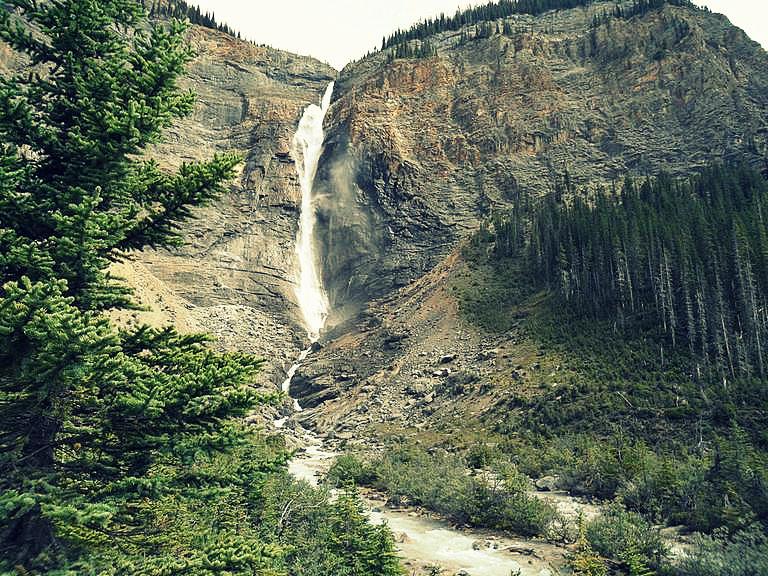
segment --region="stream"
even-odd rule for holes
[[[395,536],[397,547],[409,574],[421,574],[430,566],[442,568],[448,574],[466,574],[472,576],[549,576],[556,573],[550,566],[547,558],[562,557],[562,550],[545,542],[518,540],[481,530],[462,530],[455,528],[445,521],[428,517],[413,508],[393,509],[385,507],[382,495],[370,491],[360,493],[370,520],[376,524],[386,523]],[[289,464],[289,472],[296,478],[317,486],[338,454],[325,448],[318,438],[308,432],[303,436],[308,443],[305,449],[294,457]],[[513,552],[509,549],[516,550],[534,549],[536,556]]]
[[[370,520],[375,523],[386,523],[393,532],[405,565],[411,574],[437,573],[438,566],[452,574],[475,576],[550,576],[553,572],[544,558],[554,558],[552,551],[546,552],[542,548],[555,548],[544,543],[519,541],[480,531],[458,530],[446,522],[430,518],[413,509],[389,509],[384,506],[383,496],[369,491],[362,495]],[[295,162],[302,194],[296,248],[297,279],[294,291],[310,342],[314,345],[324,328],[329,311],[329,302],[323,286],[316,243],[313,235],[316,216],[313,186],[324,143],[323,121],[331,103],[334,85],[331,81],[319,104],[310,104],[305,110],[293,139],[291,153]],[[325,474],[337,454],[327,449],[318,437],[297,426],[297,432],[303,435],[304,450],[289,462],[289,472],[297,478],[317,487],[319,477]],[[311,345],[288,370],[281,389],[290,396],[292,379],[302,363],[312,351]],[[509,548],[521,550],[535,549],[536,555],[513,554]],[[287,418],[274,421],[275,428],[284,428]],[[302,408],[294,397],[294,412],[300,412]]]

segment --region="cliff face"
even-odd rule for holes
[[[710,161],[743,156],[762,166],[768,151],[768,54],[721,16],[690,8],[670,6],[628,19],[614,18],[594,24],[615,3],[596,3],[592,7],[508,19],[507,35],[492,30],[490,37],[474,39],[474,28],[440,34],[430,39],[438,55],[424,59],[392,59],[382,52],[343,69],[327,122],[328,138],[316,188],[324,190],[320,227],[325,278],[336,315],[327,347],[300,370],[294,385],[304,404],[320,406],[304,415],[323,429],[418,420],[461,410],[462,398],[449,398],[442,405],[431,391],[446,386],[446,375],[438,360],[444,353],[458,353],[446,368],[473,375],[460,386],[487,390],[499,366],[528,367],[527,351],[515,343],[517,336],[491,337],[461,323],[446,277],[463,273],[455,246],[493,210],[510,206],[515,197],[540,195],[551,188],[554,177],[567,171],[576,184],[611,182],[629,173],[639,175],[665,170],[678,175]],[[490,395],[478,392],[462,405],[472,414],[493,400]],[[498,348],[505,360],[485,352]]]
[[[293,360],[305,338],[293,296],[294,249],[301,193],[290,151],[292,137],[305,106],[318,100],[337,72],[316,60],[242,42],[222,33],[197,26],[190,29],[189,38],[196,54],[183,84],[198,94],[194,114],[176,124],[150,154],[169,168],[182,162],[208,159],[216,152],[235,152],[243,158],[240,172],[227,193],[216,204],[200,210],[186,228],[187,243],[178,251],[149,251],[136,255],[135,260],[116,269],[138,290],[138,298],[155,309],[132,317],[154,323],[174,322],[183,329],[209,331],[217,337],[220,347],[257,353],[268,360],[261,377],[276,383],[284,376],[285,364]]]
[[[589,7],[509,19],[506,36],[502,22],[492,24],[490,37],[474,39],[475,28],[441,34],[429,39],[439,54],[433,58],[391,60],[382,52],[343,69],[328,121],[329,136],[317,187],[325,188],[326,200],[322,208],[325,276],[339,320],[365,302],[409,283],[430,269],[491,210],[508,205],[517,194],[538,195],[549,189],[556,174],[567,172],[578,183],[602,181],[608,184],[630,172],[641,175],[663,169],[678,174],[705,163],[743,153],[756,160],[765,157],[768,131],[768,58],[761,48],[720,16],[689,8],[671,6],[629,19],[613,18],[596,26],[593,20],[616,5],[600,2]]]
[[[267,386],[280,382],[306,340],[293,292],[295,261],[294,243],[297,231],[301,193],[290,151],[293,134],[306,105],[318,102],[329,82],[337,78],[337,71],[317,60],[243,42],[221,32],[191,25],[187,37],[196,54],[180,84],[197,94],[194,112],[164,133],[162,142],[148,152],[164,168],[175,168],[183,162],[207,160],[217,152],[239,154],[243,160],[226,194],[213,205],[197,210],[194,219],[185,224],[186,244],[175,251],[147,251],[131,255],[130,260],[114,266],[113,273],[125,279],[135,291],[137,301],[150,311],[115,313],[120,322],[145,322],[157,326],[173,324],[183,331],[212,333],[219,348],[241,350],[257,354],[267,359],[260,376]],[[23,70],[29,61],[0,41],[0,74],[6,75]]]
[[[694,9],[668,6],[631,19],[612,18],[595,25],[595,18],[613,9],[615,2],[598,2],[587,8],[516,17],[492,25],[489,37],[477,38],[475,26],[431,37],[437,56],[394,60],[384,51],[347,66],[339,76],[326,124],[327,140],[315,186],[319,201],[318,237],[324,276],[334,311],[326,346],[299,372],[295,389],[310,406],[343,395],[307,416],[329,425],[364,403],[356,392],[366,387],[374,396],[403,398],[405,385],[415,379],[427,389],[437,381],[424,360],[452,348],[476,354],[497,343],[461,326],[445,278],[461,269],[455,248],[493,209],[508,207],[515,198],[543,194],[566,169],[576,183],[609,182],[628,173],[643,174],[663,169],[677,174],[713,160],[741,155],[763,163],[768,152],[768,55],[722,17]],[[337,71],[315,60],[245,43],[220,32],[192,26],[188,36],[197,53],[184,83],[199,95],[194,115],[175,125],[151,154],[167,167],[207,158],[217,151],[234,151],[244,158],[239,175],[221,201],[200,211],[188,226],[186,246],[174,252],[148,251],[115,268],[154,311],[126,314],[125,321],[172,322],[183,329],[213,332],[221,347],[251,351],[269,359],[262,377],[277,384],[305,341],[292,289],[300,191],[289,146],[304,107],[318,100]],[[22,66],[20,58],[0,45],[0,73]]]

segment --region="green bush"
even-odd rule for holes
[[[727,527],[733,531],[745,528],[755,520],[760,520],[764,525],[768,525],[768,457],[753,446],[744,432],[738,428],[734,428],[728,437],[718,438],[713,452],[699,478],[691,477],[686,488],[686,500],[690,503],[682,510],[685,522],[696,530],[708,532],[720,527]]]
[[[730,537],[723,531],[719,531],[713,536],[698,536],[693,549],[684,556],[675,568],[678,576],[752,576],[768,574],[768,539],[762,526],[754,525]]]
[[[360,486],[369,485],[379,478],[374,468],[356,455],[348,454],[343,454],[336,459],[327,474],[326,480],[332,487],[340,487],[352,484]]]
[[[487,467],[499,459],[501,455],[499,449],[493,446],[484,443],[482,444],[473,444],[469,449],[466,456],[468,466],[473,469],[478,469]]]
[[[526,536],[545,534],[555,515],[554,508],[530,493],[530,480],[511,465],[498,466],[488,477],[468,475],[468,462],[464,457],[441,452],[429,453],[420,448],[399,446],[386,453],[381,459],[366,465],[350,455],[339,459],[330,471],[331,483],[338,485],[350,480],[360,484],[369,484],[386,492],[392,502],[399,504],[405,502],[426,507],[447,517],[456,523],[507,530]]]
[[[642,573],[638,568],[643,565],[652,568],[660,567],[668,555],[668,551],[658,530],[652,526],[639,514],[625,510],[620,504],[615,503],[605,508],[604,513],[587,525],[586,536],[594,550],[603,556],[622,563],[628,567],[635,566],[635,573]]]
[[[607,576],[608,570],[605,562],[593,549],[586,535],[586,531],[583,516],[579,515],[578,524],[578,536],[574,553],[569,557],[569,565],[573,572],[574,576]]]
[[[493,527],[529,536],[544,534],[547,531],[555,516],[555,509],[532,494],[530,480],[512,466],[507,465],[496,471],[499,479],[498,484],[489,486],[486,482],[480,481],[475,483],[475,498],[476,516],[473,520],[474,524]]]
[[[697,481],[701,480],[701,471],[704,467],[700,459],[693,458],[687,459],[680,457],[676,460],[669,457],[660,457],[650,454],[641,470],[619,490],[620,498],[627,508],[641,514],[655,522],[660,522],[680,515],[681,504],[686,500],[684,496],[686,488],[693,480]],[[674,518],[684,523],[685,518]]]
[[[465,472],[466,464],[460,457],[442,452],[430,454],[421,449],[410,447],[398,447],[386,453],[379,461],[374,463],[380,477],[375,486],[384,490],[396,501],[407,501],[427,507],[460,523],[468,523],[472,515],[472,498],[471,479]]]

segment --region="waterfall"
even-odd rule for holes
[[[319,105],[311,104],[305,109],[292,142],[291,154],[296,164],[302,196],[301,201],[299,225],[295,247],[297,262],[298,281],[293,288],[301,312],[310,342],[315,343],[318,339],[327,319],[329,308],[329,302],[323,286],[314,241],[314,228],[316,217],[313,187],[324,141],[323,122],[331,101],[334,82],[330,82]],[[301,364],[312,350],[311,346],[300,354],[298,359],[287,372],[287,377],[280,388],[289,395],[292,379]],[[302,411],[298,401],[294,398],[294,408],[298,411]],[[278,427],[282,426],[285,419],[275,422]]]
[[[320,106],[313,104],[306,108],[292,142],[292,155],[296,163],[302,195],[299,228],[296,241],[296,251],[298,267],[298,281],[294,289],[308,335],[312,342],[317,341],[326,321],[329,310],[329,302],[322,283],[314,241],[314,228],[316,217],[314,201],[313,187],[324,140],[323,121],[330,104],[334,85],[332,81],[326,89]]]

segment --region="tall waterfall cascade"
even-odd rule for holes
[[[323,121],[329,108],[335,82],[331,82],[326,89],[319,106],[313,103],[305,109],[292,142],[291,154],[296,164],[302,196],[301,200],[299,226],[295,245],[298,280],[294,287],[294,292],[303,317],[304,323],[310,342],[314,344],[318,340],[329,313],[329,301],[323,286],[314,236],[316,217],[315,197],[313,188],[324,141]],[[292,379],[301,364],[312,350],[311,346],[302,352],[297,361],[288,371],[281,388],[285,393],[289,393]],[[294,408],[300,412],[301,408],[294,398]],[[277,424],[281,426],[286,419],[281,419]]]
[[[320,106],[313,104],[306,108],[292,142],[292,156],[296,163],[302,195],[299,226],[296,243],[298,281],[294,288],[295,293],[309,338],[313,342],[317,341],[326,321],[329,310],[329,301],[323,286],[314,236],[316,217],[315,198],[313,188],[324,141],[323,121],[329,107],[335,83],[331,82],[324,93]]]

